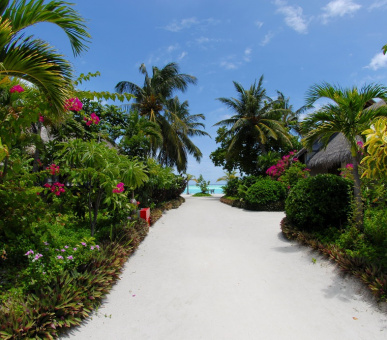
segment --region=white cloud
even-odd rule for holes
[[[370,5],[369,10],[372,10],[381,8],[386,7],[387,9],[387,0],[378,0],[371,4],[371,7]]]
[[[179,44],[176,43],[176,44],[168,46],[166,50],[168,54],[169,53],[170,53],[179,48]]]
[[[251,61],[251,57],[252,49],[250,48],[246,48],[244,52],[244,60],[245,62],[249,62]]]
[[[193,18],[187,18],[179,20],[174,20],[169,24],[163,27],[163,29],[173,32],[177,32],[194,27],[204,28],[210,25],[212,26],[216,25],[220,23],[220,21],[215,19],[211,18],[200,20],[199,20],[195,17],[191,17]]]
[[[221,67],[226,69],[229,70],[233,70],[238,68],[239,67],[239,63],[228,61],[222,61],[220,64]]]
[[[178,59],[179,61],[183,59],[184,57],[188,55],[188,52],[184,51],[179,55]]]
[[[358,11],[362,6],[356,3],[352,0],[333,0],[328,3],[324,8],[323,6],[323,11],[325,12],[322,16],[323,22],[326,23],[328,22],[330,18],[337,17],[342,17],[346,15],[351,15]]]
[[[164,29],[165,29],[172,32],[178,32],[184,29],[186,29],[198,24],[199,24],[199,21],[194,17],[190,18],[183,19],[179,21],[175,20],[171,23],[164,27]]]
[[[380,52],[373,57],[369,65],[368,65],[364,68],[369,68],[376,71],[377,70],[381,68],[386,68],[387,66],[387,56]]]
[[[258,20],[255,22],[255,25],[260,29],[263,25],[265,23]]]
[[[293,6],[287,5],[286,1],[279,0],[275,0],[274,4],[278,7],[277,11],[285,16],[285,23],[294,30],[299,33],[307,33],[308,22],[303,14],[303,9],[299,6]]]
[[[263,46],[267,45],[275,35],[273,32],[269,31],[265,36],[263,40],[261,41],[260,45]]]

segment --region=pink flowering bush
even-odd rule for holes
[[[89,126],[92,124],[98,125],[100,121],[100,118],[94,113],[93,112],[90,116],[90,118],[86,117],[84,117],[84,121],[86,121],[86,125]]]
[[[282,159],[279,160],[276,165],[271,166],[266,172],[266,174],[270,176],[274,179],[278,179],[284,172],[286,169],[290,167],[292,161],[297,163],[298,159],[294,157],[293,157],[297,152],[297,150],[293,150],[295,151],[291,151],[288,155],[283,156]]]
[[[49,170],[51,175],[58,175],[60,170],[60,167],[58,166],[55,163],[51,164],[48,168],[47,166],[46,170]]]
[[[17,85],[13,86],[10,90],[10,93],[15,93],[15,92],[19,93],[24,92],[24,88],[23,87],[19,85]]]
[[[341,168],[337,169],[340,171],[340,176],[347,179],[352,180],[354,180],[353,171],[353,165],[352,163],[348,163],[345,167],[346,168]]]
[[[309,169],[295,157],[292,157],[298,152],[295,150],[284,156],[278,161],[276,165],[272,166],[265,172],[274,179],[280,181],[285,184],[288,190],[297,183],[299,179],[305,178],[309,176]]]
[[[117,184],[116,188],[113,189],[113,193],[120,193],[124,191],[124,183],[121,182]]]
[[[83,106],[82,102],[77,98],[76,97],[74,98],[70,98],[65,101],[65,105],[64,106],[65,110],[76,111],[81,111]]]
[[[51,185],[48,183],[45,184],[44,187],[49,188],[51,192],[55,194],[57,196],[58,196],[62,195],[60,194],[65,192],[64,185],[64,184],[57,182],[55,182],[55,183]]]

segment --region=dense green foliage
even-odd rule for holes
[[[267,210],[272,211],[279,210],[283,210],[284,201],[286,196],[286,188],[284,184],[280,182],[269,179],[263,179],[259,180],[249,187],[246,193],[245,199],[246,203],[246,208],[250,209],[259,210]]]
[[[303,110],[294,111],[289,103],[289,99],[279,92],[278,99],[274,100],[267,96],[266,91],[263,87],[263,76],[248,89],[244,89],[241,84],[234,82],[234,86],[238,95],[238,98],[218,98],[222,103],[232,110],[233,116],[214,125],[221,126],[217,132],[216,142],[221,145],[209,156],[216,166],[222,166],[225,170],[230,171],[237,169],[243,174],[250,175],[264,175],[269,165],[273,160],[270,156],[277,157],[281,154],[287,153],[299,144],[297,137],[290,135],[290,131],[297,131],[298,116]]]
[[[285,210],[288,220],[300,229],[309,230],[323,229],[330,227],[339,227],[347,223],[351,205],[351,198],[350,191],[352,187],[351,182],[345,179],[335,175],[325,174],[327,175],[319,175],[301,180],[292,188],[286,200]]]

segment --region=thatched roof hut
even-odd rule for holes
[[[352,158],[350,148],[350,144],[342,133],[338,133],[333,135],[326,147],[321,149],[317,152],[312,155],[307,162],[307,166],[311,168],[323,168],[328,169],[334,167],[340,167],[342,163],[352,163]]]
[[[298,158],[310,168],[312,175],[320,173],[338,173],[338,168],[343,168],[347,164],[352,162],[352,158],[350,148],[350,144],[342,133],[337,133],[333,135],[325,148],[320,141],[316,141],[313,145],[312,150],[308,151],[304,148],[295,156]],[[375,109],[387,104],[382,100],[377,102],[373,101],[368,102],[367,108]],[[362,141],[361,136],[357,136],[357,140]]]

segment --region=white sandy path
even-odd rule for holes
[[[115,286],[94,316],[62,338],[75,339],[174,339],[178,340],[195,339],[340,339],[387,339],[387,315],[382,313],[364,291],[363,286],[354,279],[342,276],[333,264],[305,248],[285,240],[280,231],[279,223],[285,214],[278,212],[252,212],[230,207],[219,202],[219,197],[201,198],[186,197],[186,202],[179,209],[169,211],[151,229],[150,233],[127,263],[121,279]],[[318,259],[314,265],[312,258]]]

